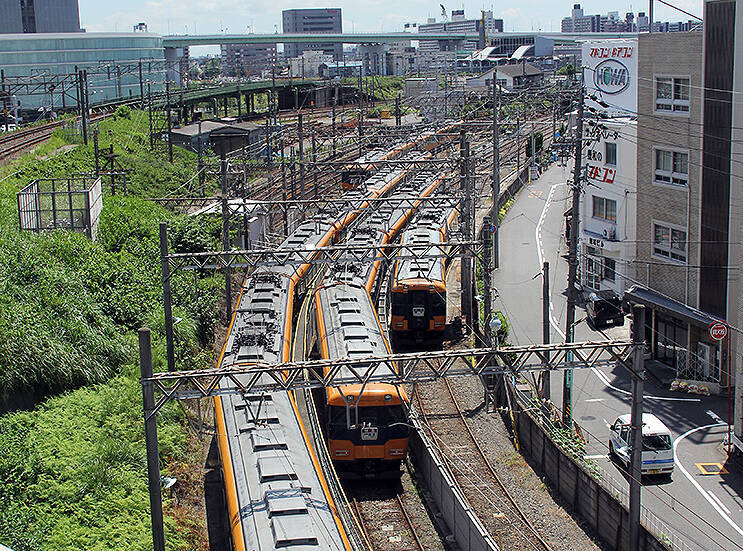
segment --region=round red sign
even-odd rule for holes
[[[715,322],[709,325],[708,331],[709,335],[712,339],[720,341],[724,339],[727,335],[728,329],[724,323],[720,322]]]

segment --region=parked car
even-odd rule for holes
[[[643,413],[642,418],[642,440],[643,444],[641,472],[643,475],[666,474],[670,475],[673,471],[675,465],[671,434],[668,428],[653,414]],[[619,460],[630,472],[632,450],[630,444],[630,414],[619,416],[610,428],[609,447],[610,458]]]
[[[591,293],[588,297],[586,304],[586,308],[589,320],[594,327],[613,326],[620,326],[624,325],[624,315],[620,298],[614,291],[606,290]]]

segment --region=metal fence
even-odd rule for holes
[[[86,234],[92,241],[96,237],[102,205],[102,187],[100,178],[80,176],[79,177],[43,179],[34,180],[20,191],[17,196],[20,229],[37,232],[59,229],[66,229]]]

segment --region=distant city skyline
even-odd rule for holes
[[[118,6],[94,0],[79,0],[81,26],[89,32],[127,32],[138,22],[145,22],[150,32],[161,34],[265,33],[282,32],[282,10],[306,7],[341,7],[343,17],[343,30],[347,32],[403,31],[405,23],[424,23],[430,17],[441,19],[440,2],[444,5],[450,17],[452,10],[464,8],[467,18],[478,17],[482,9],[494,10],[494,17],[504,19],[504,31],[532,31],[559,32],[562,18],[569,16],[575,1],[555,2],[551,0],[524,0],[516,6],[502,2],[478,2],[470,1],[451,3],[439,1],[410,0],[404,3],[376,0],[362,2],[343,0],[306,0],[302,1],[274,0],[220,0],[131,0]],[[591,0],[579,2],[586,13],[627,12],[648,11],[648,3],[625,0],[613,2]],[[656,2],[654,12],[656,20],[680,21],[689,19],[685,15]],[[676,0],[675,5],[698,16],[702,15],[703,0]],[[193,54],[218,53],[220,48],[200,47],[193,49]]]

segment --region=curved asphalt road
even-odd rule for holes
[[[726,431],[727,399],[720,397],[700,397],[668,391],[669,372],[646,364],[645,411],[654,413],[669,427],[675,440],[677,464],[672,479],[654,480],[649,476],[642,491],[642,504],[654,516],[642,519],[660,523],[662,533],[683,539],[687,549],[718,551],[743,550],[743,474],[729,466],[730,473],[718,475],[703,475],[697,463],[725,463],[726,455],[720,445]],[[542,343],[541,276],[542,258],[550,263],[552,342],[563,341],[566,307],[567,262],[560,256],[568,253],[563,234],[563,214],[570,206],[570,197],[565,181],[572,176],[572,170],[555,164],[538,179],[522,190],[500,226],[500,268],[494,277],[499,296],[495,307],[503,311],[511,322],[511,342],[519,344]],[[616,486],[628,492],[628,481],[618,467],[607,458],[608,427],[618,415],[630,412],[630,379],[621,367],[574,371],[573,415],[588,436],[587,454],[614,480]],[[576,341],[629,338],[629,321],[622,327],[610,329],[604,333],[594,331],[584,322],[579,322],[575,329]],[[554,373],[551,387],[553,402],[561,408],[562,376]],[[576,320],[585,318],[585,310],[576,311]]]

